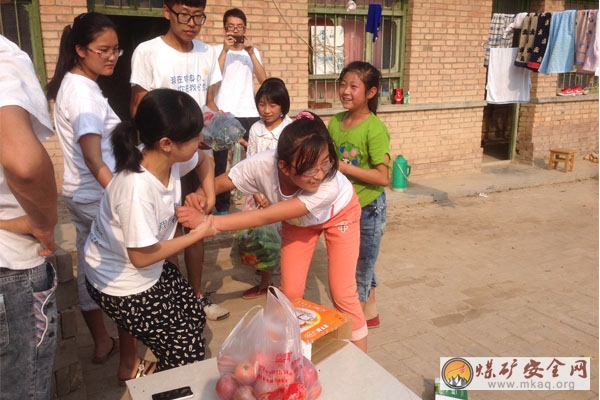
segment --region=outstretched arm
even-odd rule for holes
[[[41,256],[49,255],[58,248],[54,240],[54,228],[58,220],[57,211],[57,192],[53,166],[51,159],[43,146],[34,133],[29,114],[25,109],[17,106],[0,107],[0,163],[3,168],[6,181],[13,195],[27,214],[25,224],[26,230],[40,241],[42,247]]]
[[[265,208],[251,211],[246,211],[239,213],[215,216],[214,223],[215,228],[220,231],[227,231],[244,229],[271,224],[277,222],[301,217],[310,213],[305,205],[297,198],[292,199],[273,204]]]

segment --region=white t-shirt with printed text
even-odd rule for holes
[[[101,201],[97,215],[92,225],[91,232],[85,245],[86,277],[96,289],[108,295],[123,296],[139,293],[152,287],[161,276],[164,259],[143,268],[136,268],[128,258],[127,248],[140,248],[150,246],[163,240],[173,239],[177,223],[175,207],[181,205],[181,190],[180,177],[191,171],[197,165],[198,157],[197,152],[193,158],[184,163],[177,163],[172,166],[170,180],[166,187],[152,174],[142,167],[142,173],[124,172],[117,173],[107,187]]]
[[[191,95],[201,107],[205,105],[208,87],[218,83],[222,78],[217,56],[213,47],[201,41],[193,40],[193,49],[189,52],[180,52],[165,43],[162,37],[157,37],[137,45],[132,56],[131,66],[132,70],[130,81],[131,85],[138,85],[147,91],[159,88],[171,88]]]

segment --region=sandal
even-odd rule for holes
[[[264,288],[261,288],[259,284],[243,292],[242,297],[244,299],[254,299],[267,293],[268,287]]]
[[[143,359],[140,359],[135,376],[131,378],[125,379],[118,377],[119,385],[122,386],[126,386],[126,383],[128,380],[135,379],[149,375],[154,374],[156,367],[156,362],[151,361]]]
[[[119,349],[119,340],[112,337],[111,338],[112,342],[112,346],[108,353],[105,355],[101,357],[93,357],[91,361],[95,364],[103,364],[107,361],[110,356],[116,353]]]

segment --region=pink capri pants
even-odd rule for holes
[[[349,204],[345,206],[343,210],[330,220],[322,224],[305,227],[299,227],[283,221],[282,226],[281,267],[281,288],[284,294],[292,301],[303,297],[310,263],[320,235],[324,234],[328,258],[328,281],[330,292],[335,308],[352,319],[352,335],[351,340],[355,341],[366,337],[368,333],[365,319],[358,295],[355,275],[360,245],[360,222],[361,208],[355,193]]]

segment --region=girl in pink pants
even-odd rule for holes
[[[216,178],[215,189],[219,193],[237,188],[245,194],[263,193],[270,203],[262,209],[214,217],[214,227],[219,231],[244,229],[282,221],[281,276],[281,287],[285,295],[291,300],[303,297],[309,266],[319,236],[324,233],[328,254],[329,284],[331,297],[336,308],[352,318],[353,326],[351,341],[366,352],[368,331],[358,296],[355,276],[360,240],[360,205],[351,184],[345,176],[337,171],[338,161],[335,146],[323,121],[313,113],[301,111],[293,122],[284,128],[279,138],[277,149],[264,151],[247,158]],[[192,213],[189,207],[178,210],[179,221],[186,225],[188,220],[191,227],[196,226],[201,215]]]

